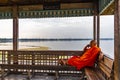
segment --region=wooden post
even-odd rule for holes
[[[94,17],[95,15],[94,28],[94,40],[97,40],[97,44],[99,48],[100,42],[100,21],[99,8],[99,1],[95,0],[94,4],[95,6],[95,12]]]
[[[18,7],[19,6],[15,5],[13,7],[13,49],[14,53],[17,53],[18,45]],[[14,63],[17,63],[17,56],[14,56]]]
[[[96,20],[97,8],[96,1],[94,1],[94,10],[93,23],[93,39],[96,40],[97,39],[96,36],[96,26],[97,28],[96,24]]]
[[[14,6],[13,7],[13,50],[16,51],[18,47],[18,10],[16,5]]]
[[[115,13],[114,18],[114,39],[115,37],[114,42],[114,80],[120,80],[120,0],[115,0],[115,11],[114,15]]]
[[[97,44],[99,48],[100,42],[100,16],[101,15],[97,14]]]

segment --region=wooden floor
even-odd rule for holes
[[[9,74],[11,75],[7,75],[4,80],[27,80],[27,75],[23,74],[15,74],[17,75],[13,74]],[[30,79],[32,80],[55,80],[55,76],[53,75],[42,74],[39,74],[35,75],[35,76]],[[80,80],[80,76],[76,75],[69,74],[71,75],[64,75],[58,76],[60,77],[56,80]],[[1,80],[1,79],[0,78],[0,80]]]

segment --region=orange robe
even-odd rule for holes
[[[89,66],[89,67],[93,67],[96,60],[98,53],[99,55],[100,48],[99,48],[96,46],[93,47],[89,49],[81,56],[74,56],[69,59],[68,60],[68,64],[72,66],[74,66],[79,70],[84,67]]]

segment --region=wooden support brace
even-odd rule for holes
[[[4,73],[5,73],[3,68],[2,70],[1,68],[1,79],[4,80]]]
[[[55,80],[58,80],[59,76],[58,71],[56,71],[55,74],[56,78],[55,76]]]
[[[27,70],[28,75],[27,80],[31,80],[31,76],[32,78],[30,71],[31,70]]]
[[[1,69],[1,80],[4,80],[5,79],[5,75],[6,77],[9,72],[5,73],[4,69]]]

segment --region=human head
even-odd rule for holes
[[[95,40],[91,40],[90,43],[91,48],[92,47],[97,45],[97,42]]]

